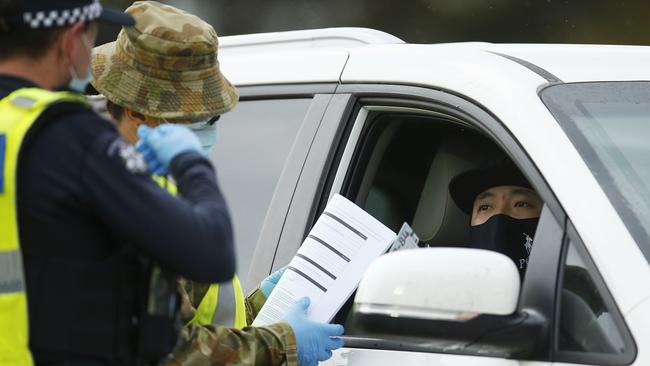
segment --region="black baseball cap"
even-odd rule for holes
[[[130,26],[134,25],[134,19],[129,15],[121,11],[108,9],[103,8],[98,0],[13,0],[15,5],[14,14],[4,14],[0,15],[0,21],[4,26],[0,28],[6,30],[13,28],[24,28],[39,29],[66,26],[74,24],[80,21],[90,22],[91,21],[100,21],[125,26]]]
[[[480,168],[464,172],[457,175],[452,179],[449,185],[449,191],[452,198],[459,208],[466,213],[471,216],[472,211],[475,198],[481,193],[492,187],[508,185],[532,188],[532,186],[514,163],[508,157],[503,157],[492,160]]]

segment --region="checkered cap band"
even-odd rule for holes
[[[69,9],[61,9],[45,11],[28,12],[22,13],[22,19],[25,25],[26,25],[33,29],[40,28],[46,28],[60,26],[71,25],[80,21],[91,21],[99,18],[102,12],[102,7],[98,0],[94,0],[91,4],[86,5]]]

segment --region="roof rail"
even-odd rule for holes
[[[269,51],[275,52],[282,50],[328,47],[355,47],[373,44],[385,44],[404,43],[404,41],[388,33],[368,28],[350,27],[343,27],[339,28],[329,28],[252,34],[220,37],[219,42],[220,51],[239,53],[255,53]]]

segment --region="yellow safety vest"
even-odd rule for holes
[[[63,101],[75,101],[86,103],[82,96],[67,92],[53,92],[37,88],[23,88],[15,91],[0,101],[0,365],[32,365],[33,361],[28,346],[28,317],[23,266],[19,240],[16,207],[16,172],[19,153],[23,139],[32,125],[48,106]]]
[[[245,299],[242,288],[236,274],[230,282],[218,284],[211,284],[198,306],[195,315],[187,324],[212,325],[220,325],[228,327],[243,328],[247,326],[246,317]],[[158,176],[153,176],[154,181],[173,195],[177,195],[177,187],[164,177]]]

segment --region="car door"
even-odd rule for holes
[[[351,301],[341,309],[335,320],[346,324],[346,348],[336,352],[326,365],[543,365],[563,361],[600,365],[627,364],[633,360],[636,351],[633,341],[615,304],[594,268],[586,265],[590,260],[565,212],[525,151],[499,121],[477,104],[446,92],[418,87],[364,84],[340,86],[330,102],[306,159],[290,203],[274,256],[273,267],[280,267],[290,260],[332,194],[341,193],[396,231],[403,221],[411,223],[418,235],[432,246],[458,246],[466,243],[468,218],[463,216],[449,199],[447,185],[453,175],[476,164],[471,157],[491,149],[501,149],[517,163],[546,203],[535,236],[528,270],[522,285],[518,310],[538,323],[533,333],[506,332],[496,346],[457,343],[452,339],[436,339],[409,335],[408,328],[399,334],[374,333],[358,329],[350,319]],[[572,292],[573,287],[583,287],[590,282],[598,291],[588,290],[597,300]],[[599,313],[608,312],[606,324],[595,326]],[[585,339],[600,339],[598,346],[585,343]],[[590,302],[602,305],[595,313]],[[576,277],[589,279],[575,285]],[[568,333],[573,342],[560,338]]]

